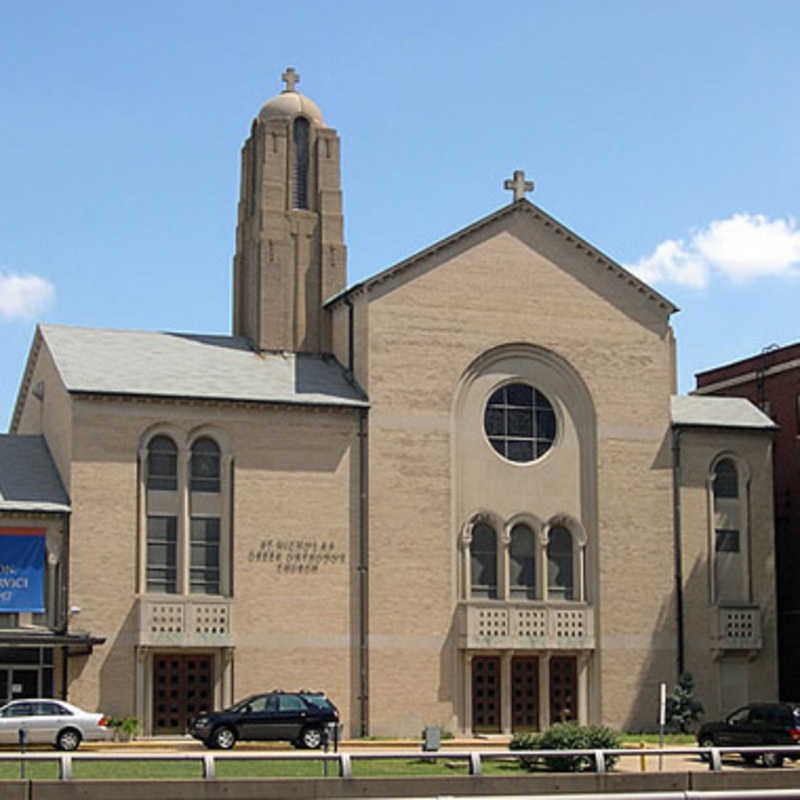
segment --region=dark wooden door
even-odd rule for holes
[[[213,656],[209,654],[155,654],[153,664],[153,734],[184,734],[192,717],[204,711],[213,710]]]
[[[512,708],[512,732],[534,731],[539,730],[539,681],[538,658],[534,656],[517,656],[512,658],[511,670],[512,690],[511,702]]]
[[[500,658],[491,656],[475,656],[472,660],[472,710],[473,730],[477,732],[499,732],[501,728],[500,710],[501,706],[500,675]]]
[[[577,659],[573,657],[553,657],[550,661],[550,723],[567,722],[577,720]]]

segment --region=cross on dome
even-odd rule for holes
[[[298,75],[293,67],[289,67],[282,73],[281,79],[285,82],[286,86],[284,91],[289,92],[295,92],[295,85],[300,82],[300,76]]]
[[[526,192],[534,191],[534,183],[531,181],[525,181],[524,170],[514,170],[512,179],[506,179],[504,182],[504,189],[513,191],[513,200],[516,201],[522,199]]]

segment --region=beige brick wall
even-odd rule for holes
[[[352,715],[353,653],[357,606],[351,590],[356,567],[351,517],[357,496],[354,449],[358,419],[350,412],[145,404],[82,400],[77,405],[73,467],[72,572],[73,602],[81,606],[80,626],[108,639],[90,658],[73,658],[70,694],[76,703],[117,714],[131,713],[134,707],[135,583],[137,575],[137,456],[143,432],[155,424],[168,422],[187,431],[210,422],[231,437],[234,459],[233,569],[234,573],[235,696],[276,688],[308,688],[326,691],[340,708],[348,726]],[[276,562],[257,561],[255,555],[263,545],[275,553],[297,540],[323,544],[344,560],[320,565],[318,573],[278,573]]]
[[[593,402],[597,418],[597,520],[583,520],[591,531],[589,593],[596,600],[601,658],[596,665],[591,717],[621,727],[652,722],[652,710],[645,705],[648,691],[673,673],[675,643],[672,606],[671,474],[657,460],[669,424],[668,397],[673,382],[670,333],[664,313],[622,282],[584,284],[582,270],[593,269],[582,254],[568,258],[549,232],[521,225],[481,232],[411,268],[405,275],[372,290],[369,317],[368,389],[372,405],[370,437],[371,693],[374,731],[394,731],[408,715],[408,692],[413,690],[414,724],[438,722],[459,709],[457,663],[449,639],[456,597],[456,542],[460,509],[472,507],[471,499],[459,497],[453,470],[450,436],[454,399],[461,376],[473,360],[490,349],[510,343],[525,342],[553,352],[579,374]],[[472,457],[485,460],[486,473],[502,468],[487,448]],[[521,488],[516,503],[519,511],[538,512]],[[559,264],[531,249],[532,245],[559,260]]]

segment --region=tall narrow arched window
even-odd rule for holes
[[[534,599],[536,590],[535,545],[535,538],[533,530],[526,524],[515,524],[511,531],[510,541],[509,562],[510,595],[512,599]]]
[[[471,536],[470,551],[471,597],[497,599],[497,536],[495,530],[484,522],[479,522],[474,525]]]
[[[717,462],[713,473],[714,549],[714,584],[716,591],[716,597],[719,602],[737,602],[745,600],[744,573],[744,565],[742,557],[741,524],[738,469],[731,458],[724,458]]]
[[[147,469],[147,489],[154,490],[175,491],[177,487],[177,447],[172,439],[164,435],[158,435],[151,440],[148,446]]]
[[[191,449],[191,470],[190,485],[192,491],[211,492],[216,493],[220,492],[220,450],[218,444],[208,437],[201,437],[194,442]]]
[[[548,599],[574,600],[574,563],[572,535],[568,529],[560,525],[556,525],[549,530],[547,545],[547,565]]]
[[[293,208],[308,209],[309,141],[310,137],[310,126],[308,120],[303,117],[298,117],[294,120],[293,131],[294,159]]]

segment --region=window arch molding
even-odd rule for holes
[[[139,518],[138,548],[140,553],[137,586],[138,593],[190,594],[197,593],[229,596],[231,591],[231,501],[233,453],[231,438],[227,432],[213,425],[201,425],[188,430],[171,423],[157,423],[145,429],[140,438],[138,454]],[[148,487],[149,454],[152,442],[159,436],[167,437],[176,445],[176,487],[165,491]],[[218,481],[213,491],[205,492],[192,485],[192,447],[204,438],[213,442],[219,453]]]
[[[712,603],[717,605],[750,603],[752,599],[752,582],[750,524],[750,496],[751,474],[748,462],[735,451],[727,449],[717,453],[710,462],[706,479],[706,491],[708,507],[708,574],[709,596]],[[725,492],[720,492],[716,482],[726,464],[732,465],[736,475],[736,495],[732,496]]]

